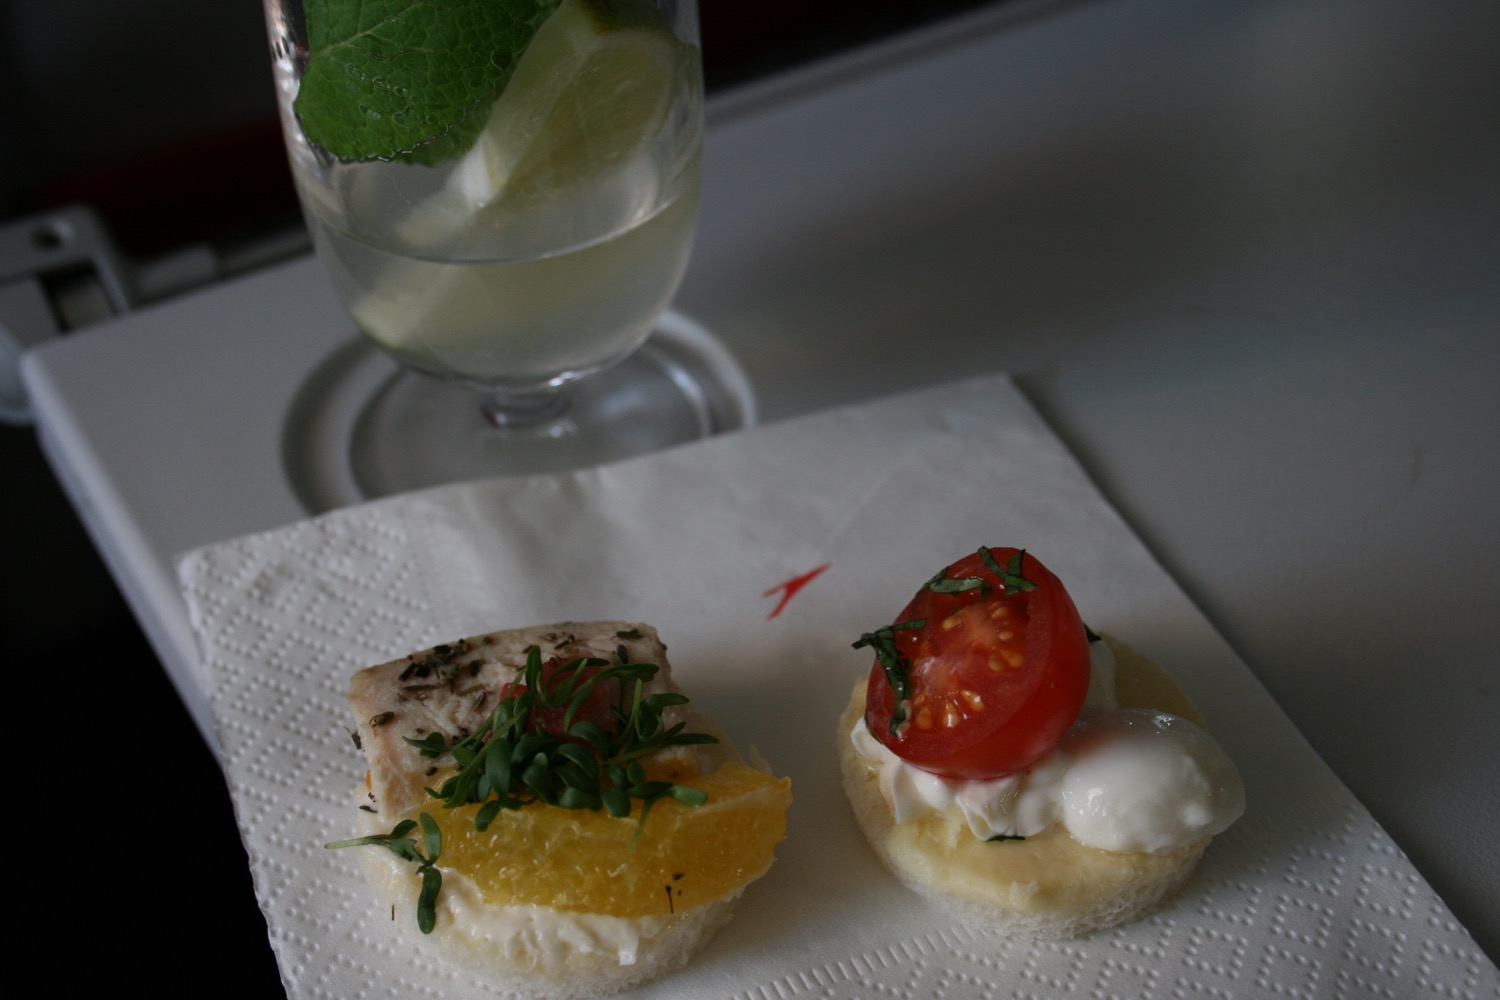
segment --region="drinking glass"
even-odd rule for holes
[[[694,0],[453,0],[440,6],[415,0],[264,0],[283,126],[303,214],[334,289],[358,329],[401,366],[364,408],[351,430],[351,465],[363,494],[376,495],[452,480],[590,465],[705,434],[701,395],[679,367],[637,357],[677,289],[688,263],[696,225],[703,123],[702,76]]]

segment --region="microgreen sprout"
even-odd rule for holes
[[[418,898],[417,917],[419,927],[424,934],[432,931],[436,921],[435,904],[441,888],[442,875],[436,864],[441,854],[442,844],[441,830],[431,816],[424,812],[418,815],[418,821],[407,819],[397,824],[389,834],[374,835],[336,842],[325,845],[328,850],[356,846],[383,846],[402,859],[417,864],[417,871],[422,880],[422,888]],[[419,820],[425,854],[418,848],[416,839],[408,835],[419,826]]]

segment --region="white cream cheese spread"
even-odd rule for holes
[[[1113,654],[1104,640],[1090,643],[1092,673],[1088,695],[1077,721],[1050,754],[1024,772],[992,780],[968,781],[947,779],[904,762],[871,734],[862,717],[857,719],[850,734],[856,753],[879,768],[879,787],[898,824],[934,811],[959,815],[978,839],[1034,836],[1059,822],[1080,844],[1112,852],[1163,853],[1181,849],[1225,830],[1244,812],[1244,784],[1226,753],[1202,728],[1185,719],[1162,712],[1118,708],[1114,696],[1115,666]]]
[[[600,955],[625,966],[635,964],[643,944],[660,933],[669,921],[659,917],[629,918],[569,911],[534,905],[495,906],[486,902],[474,881],[462,873],[446,872],[440,905],[446,938],[465,938],[469,946],[552,974],[561,972],[580,955]],[[405,906],[413,905],[419,885],[407,863],[384,851],[369,851],[363,856],[367,874],[383,899]]]

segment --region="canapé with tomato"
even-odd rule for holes
[[[1015,548],[982,548],[928,579],[891,623],[865,634],[853,645],[875,653],[868,677],[856,684],[838,730],[844,782],[857,818],[877,854],[908,886],[971,920],[1037,939],[1075,937],[1140,917],[1184,885],[1212,838],[1244,812],[1244,784],[1182,688],[1159,666],[1113,639],[1089,631],[1064,585],[1033,554]]]

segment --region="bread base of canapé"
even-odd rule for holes
[[[449,876],[438,904],[440,931],[427,936],[426,943],[455,966],[473,971],[496,995],[522,995],[567,1000],[606,996],[632,989],[683,968],[730,921],[743,891],[742,887],[717,900],[674,915],[631,918],[561,911],[542,906],[493,906],[484,902],[471,882]],[[383,906],[403,916],[414,910],[418,889],[409,865],[384,851],[364,854],[365,872]]]
[[[881,860],[904,884],[968,926],[980,926],[1031,939],[1071,939],[1141,918],[1181,889],[1192,875],[1211,837],[1179,851],[1162,854],[1107,852],[1080,844],[1060,824],[1023,840],[986,842],[975,837],[961,818],[934,813],[898,825],[879,788],[878,768],[857,754],[848,735],[865,712],[866,680],[859,680],[839,721],[838,740],[844,787],[862,831]],[[1107,640],[1116,657],[1116,692],[1122,708],[1151,708],[1202,723],[1203,718],[1174,679],[1153,662],[1113,639]]]

